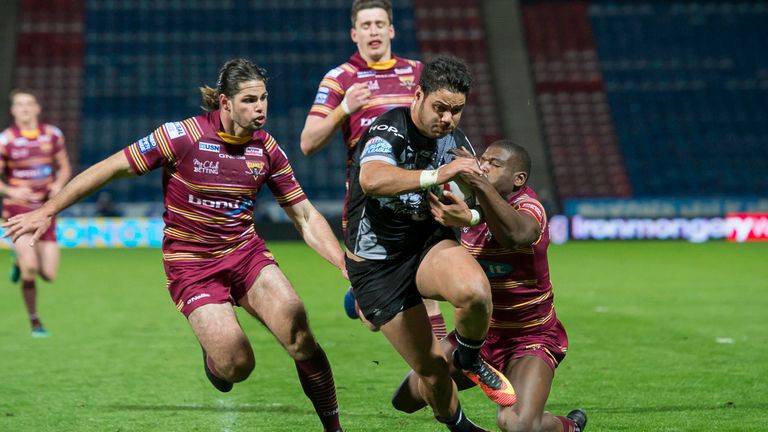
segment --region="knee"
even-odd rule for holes
[[[499,427],[502,432],[537,432],[541,431],[541,418],[539,417],[523,416],[512,410],[501,410],[497,418],[497,422]]]
[[[216,369],[219,375],[226,380],[234,383],[243,381],[248,378],[248,377],[255,367],[255,360],[253,354],[250,350],[238,350],[238,351],[230,354],[225,357],[223,361],[217,362],[215,363]]]
[[[24,263],[26,264],[19,263],[19,267],[21,274],[22,279],[29,280],[33,280],[38,276],[39,272],[39,268],[36,264]]]
[[[489,283],[485,277],[478,278],[469,278],[463,281],[457,291],[457,302],[454,306],[473,311],[479,313],[490,314],[492,310],[492,300],[490,287]]]
[[[57,276],[56,272],[52,272],[40,271],[39,275],[44,281],[49,282],[53,282]]]

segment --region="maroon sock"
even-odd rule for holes
[[[440,313],[435,315],[430,315],[429,318],[432,328],[432,330],[437,339],[441,339],[445,338],[447,334],[447,330],[443,315]]]
[[[563,427],[563,432],[581,432],[576,423],[572,420],[571,419],[564,416],[556,416],[557,419],[562,423]]]
[[[308,360],[295,362],[300,382],[305,393],[312,403],[326,431],[340,430],[339,413],[338,405],[332,371],[326,355],[319,345],[312,357]]]
[[[36,306],[36,285],[34,280],[22,280],[22,293],[24,301],[28,314],[28,315],[33,327],[40,325],[40,321],[37,315]]]

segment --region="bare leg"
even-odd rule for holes
[[[510,407],[500,407],[497,416],[497,422],[503,432],[529,431],[533,430],[545,432],[561,432],[563,428],[561,421],[551,414],[543,411],[551,388],[554,372],[542,359],[534,356],[526,356],[512,361],[507,367],[505,372],[511,383],[518,391],[518,400],[516,404]]]
[[[243,381],[249,376],[255,365],[254,355],[248,340],[238,322],[232,305],[226,304],[206,304],[194,310],[188,317],[188,321],[199,341],[215,368],[214,374],[227,381],[233,383]]]
[[[45,281],[52,282],[56,277],[58,272],[60,259],[60,251],[57,242],[47,241],[36,243],[37,254],[39,265],[39,274]]]

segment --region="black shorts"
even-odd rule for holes
[[[421,262],[429,250],[439,242],[446,239],[456,241],[455,235],[449,230],[440,230],[426,241],[422,249],[401,259],[395,260],[367,260],[359,262],[346,258],[346,267],[355,297],[363,314],[367,320],[378,326],[385,324],[401,312],[422,303],[422,297],[416,286],[416,275]]]

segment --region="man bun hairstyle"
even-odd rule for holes
[[[448,55],[439,55],[425,64],[419,82],[421,88],[425,96],[439,90],[444,89],[454,93],[468,94],[471,88],[473,80],[472,75],[467,64],[459,58]]]
[[[219,109],[219,95],[223,94],[229,98],[233,98],[238,92],[241,83],[249,81],[261,81],[266,83],[267,79],[267,74],[265,69],[259,67],[248,60],[243,58],[237,58],[227,61],[220,69],[217,84],[215,90],[207,85],[199,88],[202,96],[202,108],[207,111],[214,111]]]

